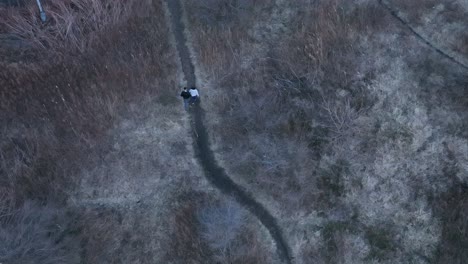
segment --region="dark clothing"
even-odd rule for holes
[[[182,91],[180,97],[181,95],[184,99],[188,99],[191,98],[191,94],[187,91]]]
[[[189,101],[189,104],[193,104],[197,102],[199,97],[200,96],[192,96]]]
[[[183,100],[184,102],[184,108],[187,112],[189,108],[190,99],[191,101],[190,97],[189,99],[184,98]]]

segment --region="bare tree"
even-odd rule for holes
[[[230,258],[231,248],[235,240],[241,232],[241,230],[244,225],[246,220],[246,216],[244,212],[236,202],[231,200],[227,200],[215,205],[210,205],[201,209],[198,213],[198,219],[201,225],[201,236],[213,250],[219,253],[222,259]]]
[[[352,107],[349,98],[342,101],[335,101],[323,99],[321,106],[326,113],[328,117],[329,124],[327,126],[333,133],[335,138],[341,137],[348,131],[353,128],[353,125],[356,119],[359,117],[360,111],[357,111]]]

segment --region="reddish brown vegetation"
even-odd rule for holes
[[[156,95],[162,91],[159,80],[173,68],[165,62],[164,52],[169,48],[164,40],[165,30],[160,22],[147,16],[152,9],[147,7],[145,12],[141,3],[137,6],[128,5],[127,9],[105,13],[96,7],[92,11],[99,16],[93,20],[97,27],[87,24],[79,24],[80,18],[71,27],[88,33],[77,37],[69,35],[64,36],[53,30],[48,31],[49,24],[42,29],[49,36],[37,42],[36,36],[23,35],[25,41],[33,43],[32,49],[37,51],[45,46],[40,43],[57,42],[57,47],[46,44],[48,50],[42,50],[39,56],[14,63],[0,63],[0,104],[2,122],[6,125],[2,136],[4,144],[2,162],[10,162],[16,159],[16,164],[21,165],[22,171],[11,172],[12,167],[6,164],[2,169],[10,176],[9,184],[14,184],[10,187],[21,196],[37,197],[38,188],[47,194],[50,190],[36,187],[50,184],[40,182],[42,178],[53,185],[59,185],[53,189],[66,189],[72,175],[78,171],[84,153],[89,153],[100,137],[112,124],[118,114],[124,114],[128,105],[150,95]],[[54,28],[56,16],[66,11],[72,12],[74,16],[82,16],[87,10],[80,9],[74,10],[69,7],[84,1],[72,1],[66,2],[56,1],[57,9],[50,19]],[[25,11],[10,11],[8,23],[14,30],[24,30],[12,26],[13,21],[32,23],[28,17],[31,6],[27,6]],[[69,41],[86,41],[86,50],[75,48]],[[113,12],[124,15],[128,12],[138,13],[142,16],[124,16],[117,18]],[[19,193],[34,184],[34,193]],[[24,184],[20,178],[29,179],[30,184]],[[30,23],[31,28],[43,26]],[[65,179],[68,184],[58,184]],[[18,177],[15,181],[12,177]]]
[[[102,162],[102,156],[108,148],[107,133],[120,118],[139,113],[148,113],[152,109],[140,109],[134,106],[167,92],[172,80],[174,67],[166,35],[167,31],[162,19],[164,15],[159,1],[115,1],[71,0],[67,1],[47,1],[45,8],[49,16],[48,22],[43,24],[38,20],[35,1],[23,7],[12,7],[0,10],[1,15],[0,24],[1,32],[16,36],[20,40],[14,45],[0,45],[0,121],[2,125],[0,132],[0,190],[2,195],[0,205],[8,205],[11,211],[33,198],[42,205],[52,201],[63,206],[69,194],[80,180],[81,172],[87,167],[93,167]],[[93,251],[86,258],[99,258],[99,252]],[[92,219],[81,219],[89,224],[92,232]],[[107,232],[105,226],[99,226],[103,234]],[[2,253],[2,260],[9,261],[8,256]],[[42,262],[36,258],[36,263]]]

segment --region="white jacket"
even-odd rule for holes
[[[194,97],[197,96],[198,98],[199,94],[197,89],[189,89],[189,92],[193,98]]]

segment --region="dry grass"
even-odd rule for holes
[[[272,263],[272,258],[268,256],[268,248],[262,244],[257,232],[254,228],[258,226],[259,223],[255,221],[234,201],[223,199],[217,199],[211,195],[190,192],[181,195],[178,199],[180,207],[173,208],[172,225],[172,232],[166,253],[166,261],[173,263],[253,263]]]
[[[274,1],[270,0],[254,1],[188,1],[184,4],[189,11],[188,14],[190,21],[197,30],[192,32],[197,57],[199,65],[210,78],[217,81],[232,79],[233,75],[239,74],[239,70],[237,67],[246,54],[241,54],[243,48],[242,46],[251,36],[253,25],[257,23],[255,17],[260,13],[262,18],[268,19],[268,13],[271,11]],[[238,79],[241,81],[245,79]]]
[[[20,208],[15,210],[8,206],[3,205],[4,201],[2,199],[2,207],[0,211],[0,261],[7,263],[22,263],[26,264],[41,263],[47,264],[60,263],[79,263],[79,254],[77,241],[68,234],[70,226],[70,216],[65,214],[62,210],[50,206],[41,206],[38,204],[30,202],[26,203]]]
[[[306,1],[278,6],[281,1],[229,1],[189,1],[186,6],[198,62],[214,87],[203,87],[209,103],[210,123],[219,156],[233,178],[251,192],[279,218],[298,263],[386,263],[461,262],[466,256],[465,189],[452,187],[466,185],[466,135],[463,123],[466,118],[466,76],[453,70],[393,26],[384,10],[372,1]],[[2,47],[3,61],[0,65],[0,191],[8,212],[17,211],[18,226],[1,220],[2,238],[21,237],[21,231],[31,213],[40,220],[34,230],[50,230],[55,235],[65,231],[43,227],[54,222],[43,205],[33,209],[15,211],[32,198],[44,204],[52,198],[62,205],[77,185],[90,187],[74,197],[96,199],[105,208],[80,211],[79,223],[70,224],[70,219],[59,216],[57,221],[71,226],[65,232],[79,232],[83,251],[82,260],[91,263],[155,263],[165,251],[164,262],[272,263],[254,222],[233,204],[200,192],[188,191],[185,196],[170,197],[167,181],[178,187],[179,173],[188,173],[180,182],[188,186],[195,185],[199,176],[189,168],[175,169],[174,156],[185,157],[189,150],[175,146],[188,143],[187,139],[177,140],[180,124],[170,121],[171,107],[177,103],[168,88],[174,85],[174,57],[168,50],[167,33],[160,3],[139,2],[131,5],[115,4],[109,10],[107,1],[50,1],[51,21],[43,26],[38,22],[31,5],[19,10],[2,9],[1,33],[10,31],[19,36],[26,47]],[[42,243],[21,243],[23,249],[33,248],[31,255],[22,254],[35,261],[43,256],[74,256],[77,250],[71,243],[57,249],[46,245],[49,240],[38,236]],[[176,134],[170,138],[154,132],[154,125]],[[52,248],[60,253],[36,254],[36,248]],[[136,130],[126,133],[111,128],[133,126]],[[149,116],[155,121],[143,126],[137,122],[147,122]],[[154,205],[139,198],[143,193]],[[165,112],[165,117],[156,118],[158,111]],[[90,173],[84,182],[82,172]],[[157,142],[163,146],[151,148]]]
[[[42,56],[30,56],[24,53],[23,62],[2,64],[0,100],[3,121],[8,124],[2,132],[1,153],[1,169],[7,173],[0,180],[6,183],[2,191],[9,192],[11,201],[20,204],[30,199],[66,201],[76,215],[66,232],[72,232],[80,245],[64,253],[74,254],[80,252],[79,263],[186,263],[192,261],[196,263],[208,263],[215,259],[225,262],[240,263],[271,263],[267,249],[263,246],[254,230],[244,230],[248,226],[258,226],[251,223],[242,224],[242,230],[236,230],[228,251],[238,250],[235,254],[209,247],[196,214],[206,202],[206,207],[214,198],[205,194],[191,191],[188,199],[171,198],[188,187],[195,188],[200,182],[201,174],[191,162],[190,135],[186,132],[177,93],[171,94],[175,84],[174,54],[168,45],[166,27],[161,20],[164,16],[159,1],[142,11],[138,5],[121,11],[124,2],[120,2],[106,14],[102,14],[99,6],[88,9],[74,5],[86,3],[107,3],[104,1],[69,1],[52,3],[47,8],[54,11],[50,24],[42,25],[38,35],[30,35],[29,27],[37,27],[39,22],[28,19],[33,13],[32,7],[25,7],[23,16],[14,10],[7,10],[15,19],[15,25],[6,24],[28,44],[30,50],[45,52]],[[89,24],[79,24],[84,15],[95,17],[96,21]],[[225,222],[215,219],[210,222],[211,226],[227,228]],[[114,21],[116,10],[129,13]],[[55,57],[54,64],[46,60]]]
[[[405,20],[430,42],[441,49],[446,53],[460,61],[466,65],[468,62],[467,40],[468,36],[466,32],[466,25],[468,21],[466,17],[466,9],[462,6],[466,5],[462,0],[443,2],[430,0],[422,1],[405,1],[398,0],[388,2]]]
[[[195,201],[184,200],[181,208],[174,208],[173,225],[173,230],[172,239],[168,243],[168,248],[166,252],[167,256],[167,261],[172,262],[181,263],[184,261],[199,263],[205,261],[209,262],[211,253],[206,247],[206,245],[202,240],[198,233],[198,228],[196,216],[197,205]],[[195,197],[200,197],[199,194],[186,194]]]
[[[33,2],[23,7],[2,9],[1,30],[19,36],[28,46],[24,52],[23,47],[11,46],[1,46],[2,61],[0,65],[0,121],[2,125],[0,132],[0,177],[1,193],[6,195],[11,211],[32,199],[44,205],[51,200],[55,200],[59,209],[65,211],[71,209],[64,206],[71,193],[75,192],[87,171],[105,164],[104,158],[111,148],[112,129],[123,120],[130,119],[139,122],[150,116],[157,115],[155,106],[166,104],[175,106],[176,101],[172,99],[162,100],[157,98],[173,98],[170,88],[174,85],[175,68],[173,54],[168,43],[167,30],[160,2],[144,1],[123,2],[93,1],[48,1],[46,8],[49,12],[49,22],[43,25],[37,20]],[[92,241],[82,245],[93,246],[92,231],[114,240],[120,237],[109,231],[114,225],[97,221],[98,215],[90,213],[89,218],[81,216],[79,224],[69,222],[74,219],[65,219],[65,223],[91,231],[81,234],[75,241]],[[104,257],[102,252],[88,249],[82,257],[93,262]],[[32,256],[31,263],[40,263],[42,258]],[[76,254],[79,249],[71,248],[66,254]],[[52,258],[54,253],[43,251]],[[103,178],[101,174],[99,184],[104,184]],[[54,223],[47,219],[45,225]],[[22,52],[18,58],[15,52]],[[27,255],[27,251],[18,253]],[[3,235],[0,240],[7,239]]]
[[[466,106],[459,92],[464,91],[465,75],[439,60],[435,53],[407,34],[383,7],[372,1],[349,2],[345,1],[308,1],[298,7],[288,4],[292,19],[280,19],[279,24],[285,24],[286,31],[265,31],[262,38],[256,23],[273,24],[278,21],[264,22],[261,9],[250,13],[252,21],[225,26],[205,25],[193,5],[188,4],[191,34],[199,65],[211,83],[206,92],[210,96],[207,108],[213,112],[208,120],[219,158],[235,180],[251,192],[284,222],[290,241],[299,263],[371,263],[422,262],[437,258],[436,248],[448,242],[441,227],[453,225],[463,228],[456,220],[447,221],[442,225],[425,195],[445,193],[453,182],[442,169],[443,142],[467,142],[460,129]],[[466,152],[461,147],[453,159],[464,163]],[[461,257],[462,243],[447,244]],[[449,168],[458,168],[457,176],[465,179],[462,167],[452,163]],[[407,3],[410,10],[425,3]],[[462,233],[456,241],[464,240]]]
[[[213,85],[224,92],[216,92],[211,102],[222,117],[223,124],[215,127],[215,134],[220,137],[226,150],[230,149],[229,160],[238,160],[236,164],[231,164],[234,168],[242,170],[248,184],[260,180],[271,194],[283,193],[285,186],[297,186],[302,184],[290,178],[281,176],[289,173],[294,167],[292,159],[295,155],[292,149],[301,149],[301,154],[316,156],[321,154],[324,145],[346,133],[351,133],[354,120],[371,107],[374,99],[365,92],[365,84],[373,72],[358,72],[356,56],[365,52],[359,42],[363,35],[370,37],[382,27],[385,22],[377,18],[383,16],[374,4],[345,12],[337,1],[301,9],[293,23],[290,37],[283,40],[279,37],[277,43],[273,43],[268,57],[255,58],[249,51],[255,46],[249,42],[247,32],[251,32],[247,24],[233,25],[227,28],[208,27],[197,24],[196,30],[201,30],[200,34],[194,34],[196,47],[200,49],[198,56],[202,65],[214,80]],[[238,139],[245,138],[246,133],[250,137],[241,150]],[[343,87],[342,91],[346,97],[338,96],[334,87]],[[297,157],[300,163],[315,166],[313,162]],[[271,175],[267,178],[261,177],[250,178],[254,175]],[[368,27],[366,19],[377,21]],[[250,151],[240,155],[246,148]],[[295,147],[285,147],[292,143]],[[241,156],[246,159],[233,158]]]
[[[15,177],[29,178],[32,184],[38,180],[37,174],[39,169],[44,180],[59,184],[53,177],[70,178],[78,169],[82,153],[89,152],[107,129],[111,127],[117,116],[130,112],[125,107],[143,97],[159,95],[164,93],[158,79],[166,75],[172,68],[163,62],[165,57],[160,55],[168,46],[168,42],[161,42],[165,30],[160,21],[143,17],[134,17],[128,21],[124,17],[125,24],[114,24],[114,31],[110,30],[84,54],[77,56],[59,57],[52,63],[48,59],[29,63],[1,63],[0,106],[2,110],[2,121],[5,125],[2,131],[3,144],[2,151],[2,159],[3,169],[10,179],[8,183],[13,184]],[[52,49],[49,55],[64,51],[59,49]],[[137,7],[133,12],[141,12]],[[57,189],[65,187],[61,183]]]
[[[94,0],[70,0],[66,1],[51,1],[45,2],[43,7],[47,12],[48,20],[45,24],[39,19],[36,2],[30,1],[22,8],[12,7],[0,11],[3,15],[0,23],[5,30],[10,34],[14,34],[33,48],[41,51],[39,52],[69,54],[75,51],[83,53],[102,39],[100,36],[107,29],[118,26],[128,20],[130,16],[142,11],[146,4],[145,1],[128,1],[124,2],[120,1],[115,2]]]

